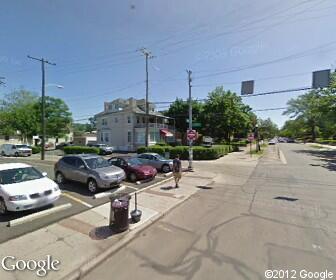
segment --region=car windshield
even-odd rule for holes
[[[16,145],[17,148],[30,148],[26,145],[25,145],[19,144],[21,145]]]
[[[141,165],[142,165],[142,162],[136,158],[129,158],[128,160],[127,158],[127,162],[130,166]]]
[[[0,172],[0,184],[4,184],[4,185],[17,183],[34,180],[38,179],[43,178],[43,176],[39,171],[32,167],[27,167],[25,168],[18,168],[14,169],[2,170]]]
[[[98,157],[97,158],[93,158],[85,159],[86,164],[92,169],[96,169],[100,168],[109,167],[110,165],[110,163],[106,160],[104,158]]]

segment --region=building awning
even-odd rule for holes
[[[172,137],[173,136],[173,132],[172,134],[168,129],[160,129],[160,134],[166,137]]]

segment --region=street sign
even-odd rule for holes
[[[201,123],[196,122],[192,124],[192,127],[195,128],[200,128],[202,126]]]
[[[254,90],[254,80],[251,80],[247,81],[243,81],[241,85],[241,95],[246,95],[253,94]]]
[[[325,88],[329,86],[330,82],[330,69],[325,70],[317,71],[313,72],[313,81],[312,86],[314,89]]]
[[[193,141],[196,140],[197,136],[197,134],[196,130],[189,130],[188,128],[187,133],[187,138],[189,141]]]
[[[251,132],[248,136],[248,141],[251,142],[254,140],[254,134],[252,133]]]

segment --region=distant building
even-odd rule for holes
[[[113,146],[115,150],[124,151],[135,151],[137,147],[145,145],[146,116],[145,111],[145,99],[138,100],[131,98],[127,99],[127,100],[119,98],[111,102],[104,102],[104,111],[95,115],[97,126],[97,142],[101,144],[107,144]],[[174,123],[174,119],[164,116],[155,110],[155,105],[149,102],[149,145],[153,145],[161,141],[171,142],[175,141],[174,136],[175,130]]]
[[[73,137],[73,144],[76,145],[81,146],[85,146],[89,144],[96,144],[97,142],[97,134],[94,132],[86,132],[81,135],[77,135]]]

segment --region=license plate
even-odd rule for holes
[[[45,204],[48,202],[48,199],[40,199],[34,204],[37,206]]]

